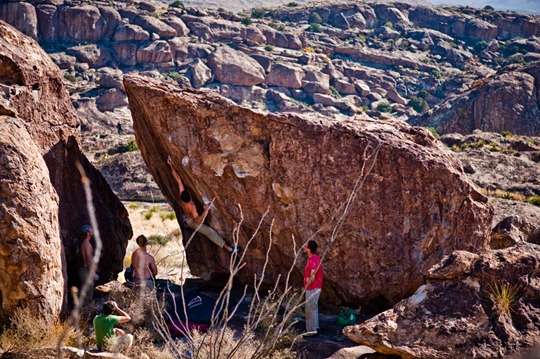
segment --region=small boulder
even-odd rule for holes
[[[264,70],[257,61],[245,54],[239,51],[237,51],[227,46],[220,47],[208,57],[208,65],[213,72],[217,80],[223,83],[242,86],[252,86],[264,82],[265,76]]]

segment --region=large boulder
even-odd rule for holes
[[[222,83],[234,85],[247,86],[252,86],[264,82],[265,76],[264,70],[257,61],[242,52],[233,49],[227,46],[222,46],[209,56],[208,61],[208,66],[215,75],[216,79]]]
[[[304,260],[294,261],[294,249],[309,239],[315,239],[324,253],[325,283],[323,295],[327,301],[337,303],[393,303],[413,293],[423,281],[423,274],[444,256],[456,249],[481,251],[487,248],[492,209],[485,198],[466,180],[459,163],[427,131],[398,122],[383,122],[367,119],[337,122],[314,114],[309,116],[264,114],[240,107],[216,94],[176,88],[143,76],[124,76],[124,83],[130,104],[137,140],[143,157],[156,181],[180,217],[179,192],[166,163],[169,156],[198,206],[215,197],[214,207],[206,221],[231,241],[235,232],[246,253],[246,268],[237,276],[251,281],[254,275],[261,275],[266,253],[272,240],[264,281],[273,283],[293,265],[292,280],[300,286]],[[203,276],[226,272],[229,265],[229,255],[206,239],[199,238],[187,247],[188,264],[194,274]],[[254,241],[246,248],[248,238],[254,235]],[[260,230],[254,234],[262,218]]]
[[[52,318],[58,317],[64,303],[65,283],[66,275],[58,219],[58,197],[51,183],[48,170],[44,160],[22,121],[13,117],[0,116],[0,159],[0,269],[0,291],[2,299],[0,307],[0,323],[7,323],[17,307],[26,306],[37,316]]]
[[[486,78],[476,82],[471,90],[451,97],[432,110],[419,117],[410,120],[410,124],[435,127],[440,134],[457,132],[463,134],[471,133],[475,129],[491,132],[509,131],[515,134],[534,136],[540,135],[540,107],[537,95],[540,89],[539,85],[540,77],[540,61],[526,67],[516,67],[507,69],[490,78]]]
[[[540,245],[525,243],[509,248],[491,251],[480,256],[466,251],[456,251],[444,259],[429,272],[427,284],[420,287],[413,296],[398,303],[394,307],[359,325],[346,327],[344,333],[353,341],[371,347],[380,353],[397,355],[403,358],[448,358],[450,353],[453,358],[492,358],[509,357],[524,348],[540,343],[540,277]]]
[[[0,19],[7,22],[26,35],[36,39],[38,35],[38,20],[36,11],[33,5],[25,2],[2,2],[0,5]]]
[[[89,221],[81,177],[76,165],[80,163],[91,182],[92,193],[104,249],[99,268],[101,276],[104,281],[116,278],[118,272],[122,270],[122,263],[127,243],[132,233],[126,210],[99,173],[88,161],[79,148],[79,121],[63,83],[62,73],[35,41],[23,35],[5,23],[0,22],[0,82],[5,89],[0,96],[0,113],[7,116],[19,118],[46,164],[50,180],[58,197],[58,218],[50,215],[47,223],[42,223],[43,228],[50,228],[50,231],[24,232],[27,236],[37,235],[31,240],[42,243],[49,243],[52,250],[55,245],[49,238],[55,228],[59,228],[59,235],[64,247],[57,255],[62,256],[63,250],[67,262],[68,284],[76,283],[77,279],[76,272],[78,264],[77,252],[79,231],[80,226]],[[36,297],[40,296],[52,303],[65,298],[66,293],[60,293],[61,298],[55,297],[52,289],[48,292],[41,292],[37,281],[32,296]],[[17,208],[19,201],[18,197],[13,197],[2,204],[6,208]],[[2,230],[14,236],[19,230],[15,221]],[[42,275],[49,278],[52,269],[40,267]],[[28,256],[20,255],[20,258],[33,258],[32,247],[28,246]],[[18,179],[22,186],[28,179],[24,177],[24,172],[18,171],[23,176]],[[36,183],[34,189],[47,188],[45,183]],[[42,199],[38,196],[33,199],[37,205]],[[23,295],[18,295],[21,302],[28,299]],[[0,242],[4,242],[8,237],[1,236]],[[30,145],[20,143],[26,148],[31,149]],[[2,297],[6,298],[10,293],[2,293]],[[24,285],[32,286],[32,281]],[[36,165],[35,160],[27,159]],[[43,192],[43,196],[48,196],[47,192]],[[55,278],[59,283],[63,279]],[[20,265],[24,265],[22,259]]]

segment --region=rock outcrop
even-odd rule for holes
[[[10,187],[2,188],[2,210],[5,222],[2,223],[2,231],[7,235],[1,237],[4,256],[18,256],[21,268],[32,268],[23,275],[25,290],[19,290],[14,283],[6,289],[23,270],[7,270],[2,277],[2,298],[10,298],[10,310],[31,300],[44,301],[39,306],[44,308],[47,301],[52,314],[57,316],[60,303],[66,298],[62,270],[67,271],[69,283],[75,282],[78,259],[76,255],[78,231],[81,225],[88,222],[85,197],[76,164],[80,162],[92,184],[93,197],[101,235],[104,241],[104,253],[99,269],[104,281],[114,278],[121,269],[127,240],[132,234],[126,210],[109,188],[101,175],[88,161],[79,149],[79,123],[62,80],[62,73],[35,41],[23,35],[7,24],[0,22],[0,85],[3,90],[0,94],[0,114],[4,115],[2,130],[11,135],[5,141],[14,140],[20,143],[4,143],[3,148],[21,149],[14,152],[12,157],[2,156],[3,171],[10,169],[9,179],[18,183],[20,191]],[[27,217],[27,227],[20,227],[18,221],[8,221],[9,215]],[[45,280],[58,283],[47,290],[41,283]],[[65,254],[67,267],[58,268],[60,259]],[[25,163],[38,171],[29,177]],[[47,246],[49,252],[37,253],[39,246]],[[15,242],[20,246],[16,252],[9,252]],[[37,157],[44,159],[46,170],[41,167]],[[22,127],[17,130],[7,123],[15,123]],[[47,174],[50,184],[43,178]],[[24,204],[29,206],[21,212]],[[8,121],[5,116],[12,118],[12,122]],[[17,290],[15,295],[9,290]],[[9,316],[7,308],[3,308]]]
[[[1,129],[0,134],[0,252],[0,291],[2,299],[0,309],[0,322],[7,323],[18,306],[28,307],[33,314],[51,318],[57,317],[62,308],[65,290],[65,260],[62,254],[58,215],[58,197],[51,183],[48,170],[44,160],[23,123],[19,120],[8,116],[0,116]]]
[[[398,122],[383,123],[365,118],[337,122],[317,115],[307,116],[262,114],[237,105],[211,92],[183,91],[144,76],[124,76],[124,83],[132,112],[137,141],[144,159],[158,184],[181,218],[177,188],[166,163],[167,157],[171,155],[175,167],[198,205],[215,198],[214,207],[206,221],[231,241],[234,229],[240,221],[239,241],[246,251],[246,267],[240,276],[246,279],[261,275],[265,255],[272,240],[265,280],[271,284],[293,265],[295,243],[297,249],[308,239],[315,239],[325,254],[325,300],[337,303],[355,302],[378,304],[385,301],[393,303],[414,292],[423,281],[423,274],[444,256],[456,249],[481,251],[487,248],[492,211],[485,198],[466,180],[459,164],[427,131]],[[206,276],[224,271],[228,266],[229,256],[205,238],[199,238],[187,248],[190,269],[197,275]],[[293,278],[297,282],[302,278],[303,259],[294,265]],[[246,249],[247,241],[263,219],[253,243]]]
[[[359,325],[346,327],[343,333],[355,342],[372,347],[380,353],[398,355],[402,358],[447,358],[450,353],[453,358],[484,358],[507,357],[540,342],[540,325],[537,319],[540,315],[540,282],[538,273],[540,268],[540,245],[525,243],[504,249],[496,250],[480,255],[464,251],[455,251],[429,271],[427,284],[420,287],[413,296],[398,303],[394,307]]]
[[[540,75],[540,60],[526,67],[512,67],[504,69],[495,76],[483,79],[473,83],[470,90],[464,93],[452,96],[431,111],[409,121],[412,125],[432,126],[441,134],[450,133],[468,134],[477,129],[488,132],[496,132],[509,131],[515,134],[530,136],[540,136],[540,106],[538,98]]]

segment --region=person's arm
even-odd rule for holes
[[[153,256],[149,255],[149,269],[153,277],[154,277],[158,274],[158,270],[156,265],[155,260]]]
[[[119,323],[125,323],[130,321],[131,319],[130,315],[126,313],[126,312],[119,308],[116,302],[114,302],[114,304],[116,311],[120,314],[119,318],[120,317]]]
[[[179,193],[182,193],[185,189],[182,182],[180,177],[176,170],[173,168],[172,163],[172,159],[169,157],[167,160],[167,162],[171,169],[173,177],[174,177],[177,182],[179,190]]]
[[[199,215],[193,216],[194,221],[199,225],[204,221],[204,219],[209,211],[211,205],[209,204],[204,207],[204,210],[201,215]],[[195,214],[197,214],[195,210]]]

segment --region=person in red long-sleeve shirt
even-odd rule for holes
[[[303,336],[313,336],[317,335],[319,327],[318,310],[318,302],[320,295],[323,282],[323,270],[320,257],[316,254],[318,246],[316,242],[311,239],[304,247],[304,252],[308,255],[308,260],[304,272],[304,286],[306,289],[306,304],[305,308],[306,324],[306,332]]]

